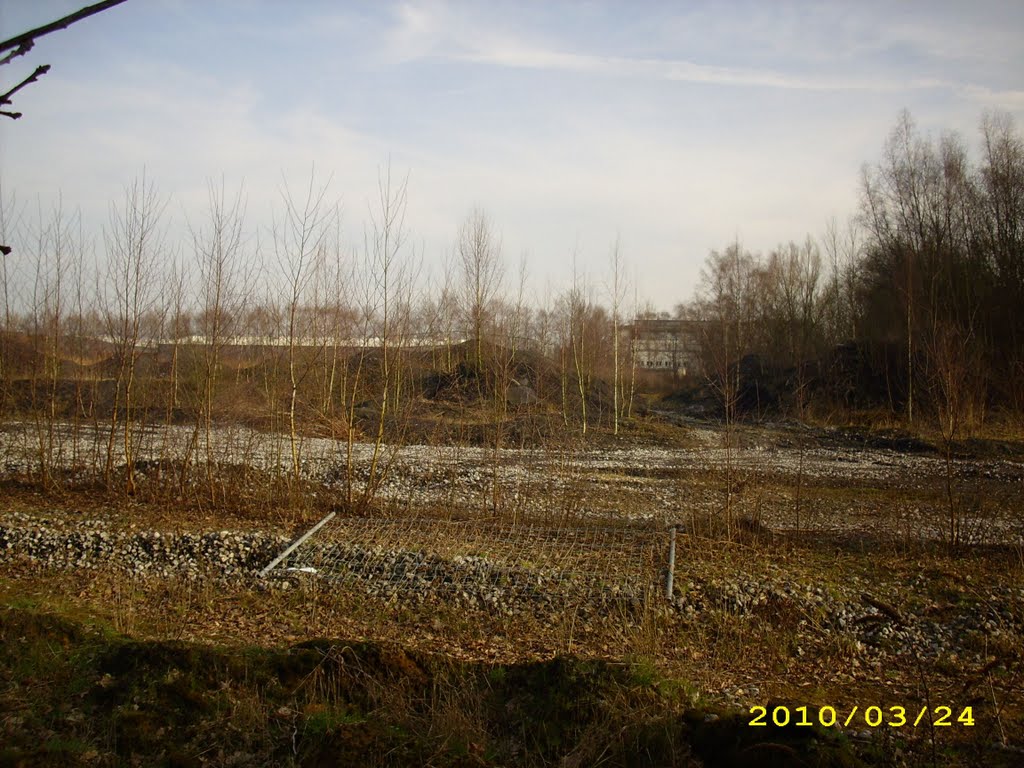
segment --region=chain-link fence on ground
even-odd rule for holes
[[[636,602],[644,600],[663,578],[667,540],[664,529],[613,526],[559,527],[480,520],[452,521],[423,518],[379,518],[371,519],[332,519],[294,550],[272,573],[283,574],[309,573],[328,580],[358,585],[370,593],[385,598],[403,597],[420,601],[453,597],[467,604],[504,610],[524,599],[551,603],[571,599]]]

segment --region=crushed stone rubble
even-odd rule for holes
[[[811,586],[784,573],[698,578],[677,574],[673,599],[666,602],[659,586],[626,579],[496,563],[474,554],[444,557],[428,552],[336,542],[314,543],[299,559],[293,554],[263,580],[257,573],[289,544],[286,537],[272,533],[226,531],[164,534],[157,531],[113,530],[102,521],[79,521],[73,525],[11,512],[0,529],[0,563],[25,559],[56,569],[94,569],[109,567],[136,574],[220,578],[275,589],[299,589],[307,579],[328,584],[336,579],[384,601],[420,603],[439,600],[474,609],[514,615],[525,611],[549,613],[573,606],[582,621],[607,615],[639,616],[646,602],[674,611],[683,622],[702,622],[715,613],[785,625],[801,639],[792,650],[798,657],[805,653],[803,644],[842,641],[854,667],[878,665],[888,655],[909,655],[923,658],[980,656],[994,643],[1019,643],[1024,635],[1024,588],[1002,585],[976,585],[943,603],[923,599],[928,587],[924,575],[892,592],[905,596],[901,607],[878,609],[889,604],[877,596],[881,585],[864,583],[857,575],[840,587]]]
[[[420,603],[433,599],[453,600],[473,609],[485,609],[507,614],[515,613],[520,606],[540,604],[555,607],[570,603],[579,606],[584,615],[617,608],[635,611],[642,610],[646,588],[637,578],[607,579],[575,572],[571,573],[551,568],[537,568],[496,563],[486,557],[474,555],[457,555],[445,557],[429,552],[353,544],[313,546],[312,551],[304,552],[301,562],[309,565],[294,567],[291,560],[283,564],[283,574],[307,571],[327,578],[356,584],[368,594],[387,600],[405,600]]]
[[[990,644],[1001,639],[1016,645],[1024,639],[1024,589],[995,584],[980,590],[955,605],[924,601],[911,610],[898,610],[870,594],[878,585],[863,584],[860,577],[853,577],[850,584],[841,588],[816,586],[770,575],[762,578],[737,577],[726,579],[677,581],[673,605],[687,620],[701,621],[708,611],[721,611],[750,620],[758,618],[771,622],[793,624],[799,636],[844,639],[855,666],[863,662],[878,664],[887,654],[912,656],[931,659],[952,654],[965,657],[982,656]],[[898,590],[904,595],[918,596],[928,591],[924,576]],[[796,647],[795,655],[803,656],[803,649]]]
[[[256,572],[282,549],[288,540],[260,532],[223,531],[196,533],[162,533],[158,531],[115,531],[101,521],[83,521],[70,528],[33,521],[15,513],[7,515],[7,523],[0,526],[0,562],[21,556],[48,567],[94,569],[111,566],[132,573],[169,576],[176,574],[195,575],[210,572],[223,576],[238,576]]]
[[[261,532],[218,531],[205,533],[113,530],[102,521],[80,521],[73,526],[12,512],[0,527],[0,563],[24,558],[49,568],[94,570],[106,567],[140,575],[224,578],[251,585],[258,582],[275,589],[291,589],[308,577],[353,584],[375,598],[419,602],[441,598],[473,608],[514,614],[525,605],[539,605],[557,609],[572,601],[585,616],[615,608],[636,611],[642,608],[646,587],[635,582],[608,580],[594,576],[496,564],[481,556],[459,555],[449,558],[426,552],[344,544],[320,545],[313,543],[286,559],[263,580],[258,573],[290,543],[287,537]]]
[[[507,614],[576,611],[582,621],[603,616],[635,617],[651,605],[673,612],[679,621],[700,623],[718,614],[792,630],[794,656],[823,643],[840,644],[853,668],[877,671],[890,656],[983,660],[991,647],[1019,645],[1024,639],[1024,587],[996,583],[964,585],[958,596],[931,597],[926,576],[909,583],[864,583],[855,576],[838,585],[814,585],[808,576],[785,571],[700,577],[677,571],[673,600],[664,599],[664,574],[641,569],[630,574],[563,571],[534,564],[501,562],[474,555],[446,555],[406,546],[370,546],[357,540],[311,540],[263,580],[257,575],[290,541],[275,531],[162,532],[118,529],[102,520],[70,521],[58,514],[7,512],[0,521],[0,563],[25,559],[56,569],[117,569],[126,573],[211,578],[285,591],[337,580],[385,602],[418,604],[438,600],[472,609]],[[497,477],[504,498],[526,513],[608,516],[618,497],[603,490],[627,487],[638,501],[628,515],[659,526],[718,509],[721,502],[708,487],[680,488],[687,473],[721,469],[726,456],[719,431],[692,427],[694,447],[563,450],[504,449],[499,463],[489,448],[457,446],[406,446],[382,457],[390,469],[378,488],[381,498],[397,500],[411,508],[436,503],[471,503],[489,494]],[[797,450],[790,445],[748,443],[731,451],[737,467],[842,485],[914,488],[943,476],[944,467],[939,457],[841,445]],[[906,536],[942,540],[944,519],[910,499],[883,519],[867,500],[852,499],[822,509],[804,508],[798,522],[787,506],[766,504],[762,523],[771,531],[796,525],[812,533],[868,532],[879,526]],[[368,483],[372,445],[354,444],[351,470],[344,465],[345,444],[308,437],[301,444],[303,475],[331,493],[348,482]],[[286,452],[282,437],[236,429],[213,432],[217,444],[203,448],[227,466],[243,464],[257,471],[279,471]],[[1024,517],[1012,502],[995,517],[966,521],[969,543],[995,541],[1024,546]],[[0,471],[12,477],[28,471],[35,448],[30,425],[9,425],[0,438]],[[998,460],[960,462],[961,474],[1024,489],[1024,463]],[[163,428],[141,435],[137,455],[142,463],[175,454],[175,446],[189,438],[189,431]],[[69,432],[58,441],[69,466],[76,466],[75,457],[94,453],[101,437]],[[891,614],[871,602],[871,597],[898,608]]]

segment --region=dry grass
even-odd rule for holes
[[[640,616],[620,614],[582,621],[578,612],[508,617],[441,604],[407,605],[380,603],[355,593],[324,589],[312,580],[284,593],[201,581],[124,577],[101,571],[84,576],[9,565],[0,570],[0,605],[30,606],[34,612],[54,613],[149,640],[185,640],[231,648],[289,646],[313,637],[341,637],[352,643],[371,641],[472,662],[485,662],[494,669],[571,654],[580,659],[625,660],[639,686],[654,686],[682,705],[713,702],[742,704],[773,701],[849,708],[898,703],[911,708],[926,700],[974,707],[979,728],[938,733],[943,751],[960,742],[960,761],[978,738],[1017,733],[1024,719],[1020,647],[979,647],[986,664],[944,656],[918,664],[909,659],[879,665],[838,636],[812,630],[816,617],[793,603],[768,603],[746,617],[713,610],[691,623],[666,610],[655,595]],[[258,686],[233,689],[231,711],[238,724],[333,733],[356,729],[361,721],[399,722],[423,735],[428,755],[443,764],[454,754],[483,761],[495,744],[480,714],[487,687],[466,687],[457,676],[436,675],[425,709],[401,686],[374,684],[368,689],[368,708],[355,715],[337,694],[343,683],[325,660],[290,688],[302,697],[283,715]],[[743,546],[721,542],[715,549],[700,544],[683,550],[686,574],[710,579],[743,570],[754,575],[784,568],[791,577],[805,576],[825,585],[852,578],[901,580],[924,571],[930,588],[921,600],[937,601],[957,595],[965,578],[981,585],[1000,575],[1000,566],[984,561],[957,561],[935,556],[909,562],[893,557],[865,558],[846,553],[828,555],[790,546]],[[567,764],[590,764],[608,748],[607,724],[598,714],[566,756]],[[924,753],[931,747],[920,732],[906,732],[899,748]],[[633,700],[631,715],[648,722],[656,715]],[[735,698],[723,692],[738,688],[758,693]],[[810,635],[800,622],[812,624]]]
[[[669,693],[675,707],[698,703],[743,708],[770,701],[836,707],[899,704],[911,708],[927,701],[975,707],[977,728],[886,733],[880,749],[930,759],[933,735],[942,761],[966,765],[993,758],[984,745],[1003,740],[1014,743],[1024,728],[1024,678],[1020,630],[1008,624],[1004,634],[976,633],[964,639],[964,652],[923,658],[882,654],[858,644],[855,633],[830,631],[824,614],[804,602],[775,597],[744,612],[710,608],[694,619],[667,607],[655,583],[639,610],[620,605],[603,614],[581,604],[503,613],[430,598],[420,602],[371,598],[358,588],[302,578],[286,591],[257,584],[181,578],[127,577],[120,571],[63,572],[9,560],[0,567],[0,604],[69,617],[138,639],[188,641],[228,648],[291,646],[319,636],[391,644],[413,653],[443,654],[453,662],[482,663],[493,669],[556,659],[563,655],[624,665],[638,686]],[[866,591],[908,613],[941,623],[987,609],[995,591],[1013,616],[1024,617],[1024,554],[1010,546],[962,550],[952,555],[937,542],[921,541],[916,520],[900,517],[910,507],[941,516],[941,490],[935,479],[852,483],[845,476],[801,478],[802,518],[818,526],[810,532],[787,531],[776,524],[792,517],[796,490],[792,472],[754,466],[738,473],[733,493],[738,518],[748,521],[727,540],[718,524],[724,489],[722,472],[713,468],[581,469],[579,448],[570,443],[558,449],[548,495],[561,525],[585,531],[595,523],[582,513],[602,505],[626,517],[656,507],[664,491],[674,489],[694,527],[678,541],[676,595],[689,587],[743,579],[783,581],[837,595]],[[368,707],[354,712],[338,693],[343,686],[327,663],[308,672],[284,714],[270,689],[230,682],[227,693],[238,728],[261,727],[285,744],[306,734],[379,744],[380,728],[398,724],[417,733],[417,761],[485,765],[499,754],[524,762],[522,741],[497,739],[481,712],[489,706],[489,684],[466,685],[461,673],[436,673],[427,706],[405,687],[373,684]],[[8,486],[3,513],[45,514],[69,520],[104,518],[114,527],[185,531],[254,528],[291,535],[332,505],[330,496],[296,488],[297,497],[255,507],[247,500],[216,506],[142,496],[126,502],[86,488],[41,496],[32,486]],[[634,718],[628,728],[604,711],[595,710],[562,757],[566,764],[589,765],[631,747],[640,721],[671,735],[673,726],[657,720],[650,701],[618,692]],[[977,480],[976,489],[988,506],[1007,512],[1020,502],[1019,489],[997,478]],[[452,498],[450,506],[408,510],[435,520],[478,518],[481,512]],[[831,534],[821,526],[831,515],[860,522]],[[755,449],[762,436],[750,429],[744,438]],[[466,543],[437,541],[455,551]]]

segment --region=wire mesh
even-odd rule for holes
[[[331,580],[358,585],[371,594],[386,598],[409,597],[419,601],[453,597],[472,606],[509,610],[522,601],[556,603],[572,599],[639,602],[658,579],[659,554],[663,560],[664,531],[621,527],[562,527],[483,520],[453,521],[421,518],[334,519],[282,563],[283,572],[307,572]]]

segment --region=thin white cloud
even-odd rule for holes
[[[990,101],[1007,100],[1016,106],[1022,92],[981,86],[971,80],[937,76],[927,67],[919,75],[911,65],[865,75],[865,64],[878,59],[883,52],[904,49],[939,62],[959,63],[968,58],[984,61],[982,39],[1003,40],[1006,32],[993,24],[968,25],[965,18],[960,19],[958,40],[950,40],[949,27],[917,18],[914,23],[882,16],[852,17],[843,6],[784,8],[754,4],[755,19],[745,21],[719,9],[706,8],[668,20],[687,32],[674,46],[704,51],[711,49],[764,52],[758,57],[792,61],[787,69],[765,65],[750,67],[704,63],[698,58],[607,55],[580,51],[587,41],[541,40],[543,32],[509,30],[505,19],[475,17],[470,9],[441,2],[414,5],[404,3],[396,7],[386,46],[394,63],[406,63],[421,58],[436,58],[502,67],[722,86],[811,91],[858,91],[888,93],[916,90],[944,89]],[[841,70],[817,74],[824,60],[829,60]],[[841,71],[856,66],[857,74]]]
[[[642,77],[668,81],[715,85],[759,87],[801,90],[828,91],[846,90],[891,91],[913,88],[946,87],[952,85],[935,80],[924,80],[900,82],[875,80],[804,76],[762,69],[750,69],[705,65],[690,61],[601,56],[541,50],[513,44],[506,44],[487,50],[480,50],[464,54],[453,54],[451,58],[516,68],[577,72],[626,77]]]

